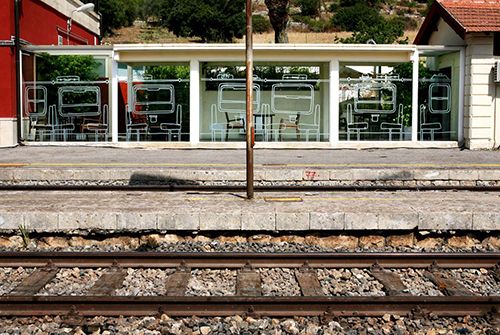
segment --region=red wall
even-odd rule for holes
[[[10,118],[15,116],[15,64],[14,51],[13,47],[7,46],[0,46],[0,100],[2,103],[2,108],[0,108],[0,117],[6,117]],[[3,0],[0,3],[0,23],[0,40],[10,40],[12,35],[14,35],[14,16],[13,1]]]
[[[22,1],[21,20],[21,37],[33,44],[38,45],[57,45],[58,41],[58,35],[64,36],[64,44],[67,44],[66,37],[67,17],[49,6],[37,0]],[[75,38],[70,38],[70,44],[86,44],[93,45],[96,35],[89,31],[84,29],[75,21],[73,21],[71,33]],[[82,40],[76,38],[78,36],[84,39]],[[60,29],[58,32],[58,26]]]
[[[56,10],[38,0],[23,0],[20,13],[20,26],[21,38],[34,45],[58,45],[58,35],[64,36],[64,44],[67,44],[66,31],[67,17]],[[0,46],[0,98],[2,102],[2,108],[0,108],[0,118],[12,118],[16,117],[15,66],[15,57],[14,48],[10,46]],[[14,0],[0,0],[0,40],[10,40],[11,36],[15,35],[14,20]],[[81,27],[77,22],[73,21],[72,30],[72,36],[69,44],[76,45],[86,44],[93,45],[98,36],[90,31]]]

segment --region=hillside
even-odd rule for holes
[[[339,30],[331,24],[331,19],[334,14],[331,7],[339,1],[322,1],[319,15],[313,18],[302,16],[299,6],[290,6],[290,20],[288,30],[290,43],[334,43],[336,37],[348,37],[351,33]],[[136,20],[133,25],[116,30],[113,35],[103,38],[103,44],[151,43],[180,43],[201,42],[198,38],[177,37],[167,29],[158,25],[154,20]],[[411,44],[424,19],[427,8],[427,1],[397,0],[390,0],[379,6],[380,13],[387,17],[398,17],[405,21],[405,36]],[[254,16],[260,16],[265,20],[264,28],[260,22],[258,27],[254,23],[254,29],[261,30],[254,34],[254,43],[274,43],[274,34],[267,16],[267,9],[263,0],[257,0],[254,7]],[[244,40],[235,40],[236,43]]]

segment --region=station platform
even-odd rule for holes
[[[219,233],[233,231],[272,232],[305,231],[413,231],[417,230],[438,231],[498,231],[500,227],[500,194],[496,192],[455,192],[451,191],[415,192],[400,191],[394,192],[257,192],[254,200],[247,200],[244,193],[186,192],[46,191],[0,191],[0,233],[16,233],[22,225],[25,230],[43,233],[63,232],[127,232],[138,233],[150,231],[169,232],[187,231],[191,232],[210,231]]]
[[[110,232],[123,231],[137,232],[144,231],[317,231],[381,230],[498,231],[500,227],[500,179],[500,151],[472,151],[452,149],[294,150],[255,150],[255,186],[407,186],[469,186],[475,191],[433,191],[337,192],[325,191],[265,192],[257,192],[254,201],[246,200],[244,193],[207,191],[167,192],[69,191],[13,191],[1,190],[1,186],[20,185],[168,185],[245,186],[245,150],[208,150],[136,149],[93,147],[32,146],[0,150],[0,232],[11,233],[23,225],[27,230],[41,232],[104,231]],[[479,186],[488,186],[487,191],[481,190]]]
[[[246,180],[245,161],[245,149],[151,149],[69,146],[26,146],[22,147],[0,149],[0,185],[155,185],[168,185],[243,186]],[[254,177],[256,186],[316,186],[419,186],[500,186],[500,151],[473,151],[454,149],[371,149],[359,150],[337,149],[273,149],[259,149],[254,151],[255,168]]]

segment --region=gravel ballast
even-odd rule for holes
[[[236,316],[221,318],[201,318],[197,317],[185,318],[171,318],[166,315],[159,317],[132,318],[111,318],[99,317],[83,320],[83,325],[75,326],[67,325],[61,317],[0,319],[0,334],[52,334],[56,335],[69,334],[81,335],[88,334],[100,334],[105,335],[118,334],[149,335],[172,334],[178,335],[185,334],[203,335],[230,334],[255,335],[296,334],[351,335],[378,334],[427,335],[438,334],[497,335],[499,330],[489,318],[470,317],[450,318],[438,318],[434,316],[416,319],[388,314],[381,318],[357,318],[353,317],[331,320],[314,317],[279,318],[257,318]]]
[[[339,296],[384,296],[383,285],[370,275],[366,269],[318,269],[317,271],[319,280],[326,295]]]
[[[123,282],[123,287],[115,291],[115,295],[120,296],[158,296],[165,295],[165,284],[167,277],[176,270],[170,269],[135,269],[129,268],[127,271],[127,275]]]

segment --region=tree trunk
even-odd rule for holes
[[[288,43],[288,36],[286,31],[289,19],[288,10],[289,4],[289,0],[265,0],[265,3],[268,9],[270,21],[273,28],[275,32],[275,43]]]
[[[279,31],[275,29],[275,43],[288,43],[289,41],[287,32],[286,29],[286,28]]]

